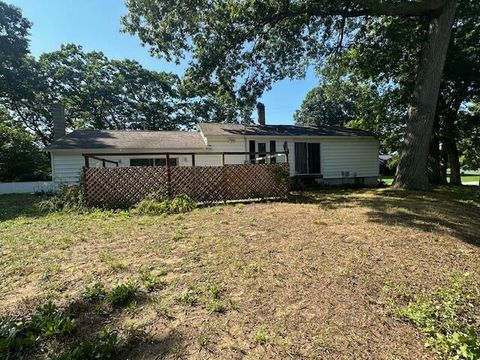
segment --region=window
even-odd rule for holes
[[[320,151],[320,143],[309,143],[303,142],[301,143],[295,143],[295,172],[298,174],[321,174]]]
[[[255,163],[255,157],[256,159],[255,153],[256,149],[255,148],[255,142],[254,140],[250,140],[249,143],[249,159],[251,164]]]
[[[259,157],[264,159],[259,160],[258,162],[259,164],[263,164],[266,162],[265,158],[267,154],[266,151],[266,143],[258,143],[258,147]]]
[[[276,153],[276,141],[272,140],[271,142],[270,140],[270,154],[272,157],[270,159],[270,163],[276,163],[276,157],[272,156]]]
[[[137,158],[134,158],[130,159],[130,166],[153,166],[154,164],[154,163],[153,159]]]
[[[144,158],[131,158],[130,161],[130,166],[166,166],[166,158],[158,158],[154,159]],[[178,159],[176,158],[170,158],[169,161],[169,165],[172,166],[178,166]]]
[[[155,166],[166,166],[166,158],[157,158],[159,159],[155,159]],[[178,159],[176,158],[169,158],[169,165],[172,166],[178,166]]]

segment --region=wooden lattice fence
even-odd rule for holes
[[[130,206],[138,202],[153,192],[168,196],[173,196],[185,194],[199,202],[208,203],[232,200],[278,198],[286,197],[289,191],[289,184],[288,177],[278,177],[281,173],[288,174],[288,166],[285,162],[277,164],[256,164],[213,166],[183,167],[168,167],[164,166],[150,167],[84,168],[84,191],[85,199],[88,205],[113,208]]]

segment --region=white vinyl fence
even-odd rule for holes
[[[53,190],[53,181],[38,181],[36,182],[20,182],[0,183],[0,194],[28,193],[43,192],[41,191],[47,192]]]

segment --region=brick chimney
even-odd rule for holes
[[[265,106],[263,103],[259,102],[257,104],[258,122],[259,125],[265,125]]]
[[[66,127],[65,112],[63,104],[59,103],[53,103],[52,108],[53,134],[53,139],[54,141],[66,135]]]

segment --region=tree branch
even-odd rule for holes
[[[420,16],[438,13],[445,5],[448,0],[427,0],[405,1],[398,3],[387,2],[380,0],[351,0],[366,9],[370,9],[374,14],[392,16]]]

